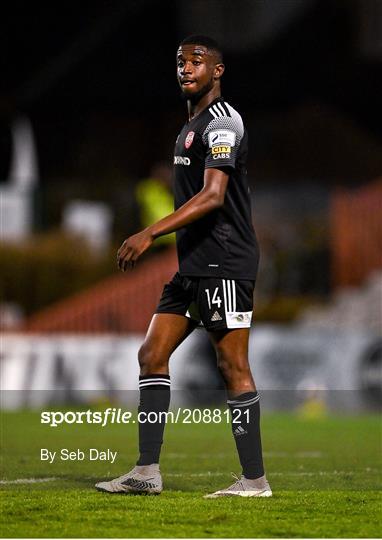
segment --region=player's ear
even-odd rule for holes
[[[220,63],[219,63],[215,65],[214,72],[214,79],[216,79],[216,80],[221,78],[224,72],[225,68],[224,64]]]

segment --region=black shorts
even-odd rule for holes
[[[165,285],[156,313],[172,313],[185,316],[197,322],[210,331],[225,329],[244,328],[250,327],[252,318],[253,306],[254,281],[246,280],[233,280],[211,277],[190,277],[182,276],[177,272],[169,283]]]

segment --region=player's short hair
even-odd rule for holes
[[[202,45],[210,51],[214,51],[218,58],[219,62],[223,62],[223,53],[221,48],[217,41],[212,38],[208,36],[202,35],[194,34],[187,37],[181,41],[180,46],[188,44],[197,44]]]

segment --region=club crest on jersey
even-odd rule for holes
[[[189,149],[192,144],[194,137],[195,133],[193,131],[189,131],[187,135],[184,144],[186,149]]]

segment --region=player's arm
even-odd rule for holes
[[[201,218],[207,214],[223,205],[229,177],[228,173],[221,169],[207,168],[204,174],[204,185],[200,192],[198,193],[173,213],[167,216],[140,232],[126,239],[118,251],[117,258],[119,268],[124,272],[128,266],[134,266],[140,255],[150,247],[155,238],[171,233]]]

